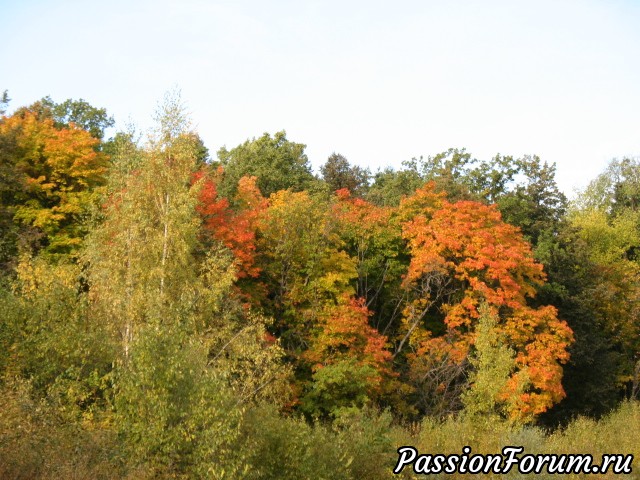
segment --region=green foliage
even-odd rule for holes
[[[257,479],[308,480],[314,479],[335,480],[357,478],[349,475],[349,468],[350,459],[329,429],[319,424],[310,425],[302,419],[291,417],[282,417],[272,407],[263,406],[249,412],[243,429],[243,454],[251,466],[248,470],[245,478]]]
[[[405,440],[407,436],[406,431],[394,424],[391,413],[387,411],[381,413],[368,407],[363,409],[347,411],[338,416],[334,424],[337,440],[342,452],[348,459],[349,470],[353,479],[373,478],[378,479],[389,479],[396,478],[391,469],[397,459],[397,449],[399,445],[406,445]]]
[[[208,365],[208,350],[205,345],[189,335],[179,326],[168,327],[145,326],[134,340],[128,360],[119,370],[116,382],[116,404],[119,427],[126,442],[132,460],[161,476],[184,475],[201,478],[234,478],[234,472],[240,467],[232,453],[232,444],[237,436],[242,413],[220,379]]]
[[[82,99],[75,100],[71,99],[67,99],[61,103],[57,103],[47,96],[29,106],[17,110],[16,114],[20,115],[25,111],[32,111],[36,113],[41,120],[48,118],[53,120],[57,128],[68,128],[72,123],[77,127],[88,132],[95,138],[101,140],[104,136],[105,130],[115,124],[113,117],[109,116],[105,108],[97,108]]]
[[[620,160],[615,159],[610,162],[605,171],[596,177],[579,196],[576,203],[579,209],[601,209],[614,216],[627,209],[637,211],[640,206],[640,163],[638,159],[626,157]]]
[[[402,198],[410,195],[425,182],[414,168],[410,168],[397,171],[387,168],[377,172],[373,176],[373,182],[365,197],[374,204],[380,206],[398,206]]]
[[[599,284],[608,284],[609,271],[599,268],[590,259],[589,245],[584,242],[579,231],[565,223],[557,234],[546,233],[540,240],[536,255],[545,265],[548,281],[538,292],[537,301],[543,304],[552,304],[558,308],[560,318],[565,319],[574,332],[575,342],[569,347],[570,359],[564,368],[563,383],[567,397],[543,417],[542,421],[547,424],[565,423],[578,414],[598,417],[614,408],[621,398],[621,386],[619,380],[624,363],[624,356],[619,344],[608,327],[605,306],[594,293]]]
[[[47,396],[70,414],[91,417],[103,410],[109,402],[110,375],[115,347],[105,325],[95,321],[88,313],[86,295],[81,291],[80,274],[77,266],[70,264],[51,266],[42,259],[24,258],[19,266],[13,294],[5,293],[3,300],[3,309],[6,313],[3,330],[10,333],[7,338],[6,377],[19,376],[30,379],[34,392],[41,396]]]
[[[125,357],[138,328],[147,323],[162,323],[164,318],[170,322],[180,319],[190,321],[197,295],[197,271],[193,267],[199,221],[195,209],[197,202],[198,184],[191,186],[191,176],[196,169],[197,145],[189,134],[189,126],[178,97],[169,97],[158,112],[157,127],[145,149],[138,149],[129,134],[118,138],[106,196],[104,203],[103,220],[91,233],[83,260],[87,265],[93,305],[110,323],[120,338]]]
[[[263,134],[260,138],[249,140],[229,151],[224,147],[218,151],[218,158],[224,169],[224,178],[219,188],[220,195],[231,200],[236,194],[238,182],[243,176],[257,176],[257,184],[262,194],[266,197],[280,190],[291,189],[295,191],[301,191],[311,186],[315,182],[315,178],[312,174],[308,158],[304,152],[305,145],[289,141],[286,137],[286,132],[280,131],[272,137],[267,133]]]
[[[640,222],[640,212],[629,210],[622,211],[612,219],[603,209],[590,209],[586,210],[572,211],[569,219],[571,223],[578,231],[587,246],[590,258],[595,264],[610,265],[616,263],[631,263],[626,261],[634,248],[640,246],[640,230],[638,226]]]
[[[0,115],[5,115],[8,106],[11,100],[8,95],[8,90],[5,89],[0,97]]]
[[[473,416],[481,415],[488,416],[504,415],[506,413],[504,397],[508,381],[516,365],[515,360],[515,352],[506,345],[505,340],[497,329],[497,319],[485,303],[479,310],[480,317],[478,322],[474,344],[475,350],[471,357],[470,362],[473,368],[469,381],[471,386],[463,393],[462,398],[466,414]]]
[[[351,166],[346,158],[339,154],[333,153],[320,168],[323,180],[328,184],[331,191],[334,192],[341,189],[346,189],[355,195],[362,196],[366,191],[370,174],[368,170],[363,169],[356,165]]]
[[[301,410],[312,418],[334,418],[349,412],[356,411],[368,404],[370,400],[368,396],[369,384],[370,379],[376,375],[376,371],[372,366],[359,364],[356,358],[348,358],[318,369],[313,375],[309,389],[301,400]]]
[[[517,168],[516,176],[522,176],[524,180],[516,185],[510,190],[497,197],[496,201],[505,221],[520,228],[525,237],[531,242],[534,247],[538,244],[539,237],[546,232],[555,232],[567,209],[567,200],[565,196],[559,189],[555,180],[556,169],[555,164],[548,164],[536,156],[526,156],[514,162]]]

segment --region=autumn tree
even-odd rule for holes
[[[363,199],[352,196],[348,191],[343,189],[336,192],[336,198],[332,208],[339,225],[339,234],[344,242],[345,251],[356,261],[357,279],[356,291],[358,297],[365,299],[367,308],[372,311],[371,324],[385,334],[397,320],[401,312],[397,307],[404,295],[401,286],[401,277],[405,273],[409,260],[401,234],[401,225],[397,218],[396,209],[388,206],[378,206]]]
[[[404,280],[406,288],[412,290],[411,299],[404,312],[404,328],[396,348],[398,354],[407,344],[410,348],[407,357],[413,375],[422,376],[430,358],[447,358],[448,362],[459,363],[465,359],[475,334],[479,306],[483,301],[500,313],[500,330],[516,353],[516,370],[509,380],[510,391],[523,391],[509,406],[509,415],[525,420],[543,412],[564,397],[561,363],[568,361],[566,349],[572,339],[571,329],[557,318],[555,309],[550,306],[531,308],[526,301],[535,294],[535,286],[544,282],[542,266],[534,261],[531,250],[516,228],[504,223],[496,208],[469,201],[451,203],[433,194],[433,184],[416,191],[416,196],[405,201],[403,208],[415,208],[416,203],[423,203],[428,207],[403,224],[403,233],[412,256],[408,271]]]
[[[372,400],[380,397],[383,393],[387,382],[394,377],[391,367],[391,353],[387,348],[387,339],[367,323],[371,313],[364,304],[363,300],[344,295],[335,305],[329,304],[320,315],[308,349],[303,354],[304,359],[311,364],[313,376],[302,400],[302,410],[313,416],[338,416],[346,410],[361,408]]]
[[[139,147],[128,134],[120,136],[105,198],[101,221],[91,235],[84,259],[88,276],[90,300],[96,315],[109,325],[120,346],[116,360],[115,401],[121,432],[131,455],[159,475],[202,475],[198,467],[214,478],[223,475],[217,469],[230,443],[237,437],[240,411],[233,408],[259,397],[284,400],[282,389],[287,372],[279,368],[279,345],[267,336],[264,317],[245,311],[234,297],[232,288],[237,276],[231,252],[223,245],[215,245],[201,258],[199,238],[201,219],[197,211],[203,181],[192,181],[198,169],[198,146],[178,97],[170,95],[158,111],[155,128],[146,145]]]
[[[96,188],[103,184],[108,158],[97,150],[99,140],[93,137],[86,131],[72,124],[67,127],[57,128],[53,119],[40,117],[29,109],[0,120],[0,133],[4,175],[3,216],[10,216],[20,231],[17,237],[37,250],[42,247],[46,253],[53,255],[68,255],[77,250],[86,231],[86,226],[83,222],[96,198]]]
[[[342,242],[336,231],[337,224],[329,213],[328,203],[320,197],[314,197],[305,192],[294,192],[283,190],[271,196],[268,207],[260,218],[259,233],[260,267],[270,292],[266,310],[277,319],[282,319],[281,332],[285,336],[289,334],[299,337],[309,323],[315,321],[320,310],[327,301],[334,301],[344,293],[354,293],[351,283],[356,274],[353,260],[341,249]]]
[[[238,188],[234,201],[235,208],[231,207],[229,200],[218,195],[218,187],[222,173],[221,168],[213,175],[202,169],[194,175],[194,181],[202,181],[202,188],[200,192],[197,210],[203,221],[202,228],[205,236],[204,243],[209,243],[213,240],[223,244],[233,252],[239,278],[257,277],[260,269],[255,265],[256,245],[256,234],[259,216],[267,206],[267,201],[261,194],[256,184],[256,177],[242,177],[238,183]]]
[[[303,397],[304,410],[311,414],[327,414],[338,408],[362,404],[365,398],[375,398],[374,392],[388,373],[386,339],[368,324],[369,310],[355,295],[356,263],[344,250],[344,242],[338,234],[340,223],[331,206],[331,200],[321,196],[311,196],[307,193],[284,190],[272,195],[259,223],[258,249],[262,280],[267,290],[261,306],[275,318],[274,333],[282,339],[285,348],[296,369],[298,390]],[[351,404],[351,393],[360,399]],[[337,390],[332,393],[330,385],[334,385]]]

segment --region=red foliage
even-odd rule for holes
[[[201,171],[194,174],[194,181],[203,180],[197,210],[203,219],[203,228],[206,235],[221,242],[233,252],[238,270],[237,278],[258,277],[260,270],[255,265],[255,244],[256,222],[258,216],[266,207],[266,201],[261,195],[256,185],[256,177],[243,177],[239,182],[237,198],[238,208],[233,210],[228,199],[218,197],[216,182],[211,176],[207,176]]]

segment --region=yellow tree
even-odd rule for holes
[[[89,133],[72,123],[67,127],[57,128],[52,119],[39,117],[35,112],[24,110],[0,121],[0,137],[11,138],[11,151],[6,153],[18,185],[10,202],[14,220],[25,227],[33,229],[42,235],[41,243],[46,253],[57,255],[69,254],[77,250],[85,233],[84,218],[97,197],[96,188],[103,184],[108,160],[105,154],[97,151],[98,140]]]

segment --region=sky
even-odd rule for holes
[[[371,168],[400,167],[403,160],[436,154],[451,147],[464,148],[478,159],[489,159],[497,153],[516,156],[535,154],[557,166],[557,183],[569,195],[599,174],[611,159],[640,155],[640,0],[456,0],[336,1],[274,0],[270,1],[166,0],[63,1],[0,0],[0,21],[4,39],[0,44],[0,91],[7,89],[12,100],[10,110],[48,95],[58,102],[79,97],[98,107],[105,107],[123,130],[129,122],[148,129],[154,111],[166,92],[178,86],[194,125],[213,155],[222,145],[230,149],[248,139],[286,129],[287,139],[307,145],[306,152],[316,172],[332,152],[342,153],[351,163]]]

